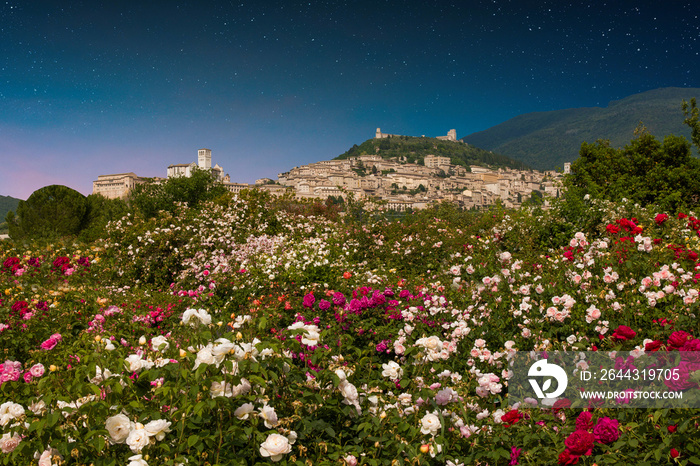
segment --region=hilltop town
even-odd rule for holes
[[[217,179],[232,192],[255,188],[265,190],[277,195],[291,193],[299,198],[327,199],[332,196],[337,199],[352,195],[355,199],[370,198],[385,202],[386,208],[401,211],[425,208],[432,203],[447,201],[452,202],[463,208],[481,208],[494,204],[499,200],[507,207],[518,207],[533,196],[542,198],[545,194],[556,198],[560,194],[562,174],[554,171],[541,171],[507,168],[492,168],[474,165],[464,165],[448,157],[430,154],[412,161],[406,156],[384,158],[376,154],[366,154],[340,159],[323,161],[301,166],[279,174],[276,180],[265,178],[257,180],[255,184],[231,182],[230,178],[219,165],[211,166],[211,149],[199,149],[198,161],[187,164],[169,165],[167,176],[188,176],[194,167],[215,170]],[[93,184],[93,192],[112,198],[125,198],[132,187],[147,180],[132,173],[111,175],[101,175]],[[441,136],[436,139],[454,144],[465,144],[456,139],[456,131],[451,129],[447,136]],[[395,138],[402,136],[382,133],[378,127],[374,139]],[[565,172],[570,168],[565,164]]]

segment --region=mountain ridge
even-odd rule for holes
[[[695,97],[700,97],[700,88],[684,88],[670,87],[647,91],[609,102],[607,107],[583,107],[522,114],[491,128],[465,136],[459,140],[492,151],[523,162],[537,170],[550,170],[563,167],[564,162],[573,162],[578,156],[583,141],[592,143],[599,139],[610,140],[612,146],[621,147],[630,142],[638,125],[643,124],[650,133],[660,139],[670,134],[681,135],[689,139],[691,130],[683,124],[684,117],[681,108],[682,101]]]

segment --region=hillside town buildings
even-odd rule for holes
[[[518,207],[533,195],[558,197],[561,193],[561,174],[553,171],[518,170],[505,168],[494,169],[478,166],[465,166],[452,163],[449,157],[426,155],[420,163],[408,163],[404,157],[385,159],[378,155],[363,155],[340,160],[327,160],[301,166],[279,174],[276,180],[265,178],[256,180],[255,184],[231,182],[230,178],[218,164],[212,167],[211,149],[199,149],[197,163],[169,165],[167,169],[167,177],[190,176],[195,167],[214,171],[217,180],[232,192],[238,193],[245,189],[259,189],[267,191],[274,195],[292,194],[299,198],[320,199],[347,197],[351,195],[357,199],[375,199],[383,202],[386,208],[400,211],[425,208],[431,204],[446,201],[452,202],[464,208],[481,208],[495,204],[499,199],[505,207]],[[132,188],[147,180],[132,173],[101,175],[93,183],[93,194],[99,193],[109,198],[126,198]],[[456,130],[451,130],[444,139],[456,141]],[[382,133],[377,127],[376,138],[383,138],[396,136]]]

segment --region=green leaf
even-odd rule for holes
[[[634,448],[638,447],[639,443],[637,439],[633,438],[630,438],[628,442],[629,445]]]
[[[187,443],[190,448],[192,447],[199,442],[199,436],[195,434],[192,434],[188,439]]]
[[[693,456],[694,457],[690,457],[688,461],[692,464],[700,465],[700,458]]]

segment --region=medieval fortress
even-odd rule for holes
[[[385,159],[378,155],[363,155],[341,160],[322,161],[294,168],[278,175],[277,180],[262,178],[252,184],[231,182],[230,177],[218,164],[212,167],[211,149],[199,149],[197,162],[167,166],[167,177],[190,176],[194,167],[215,171],[217,180],[233,192],[239,192],[244,189],[262,189],[278,195],[290,192],[299,198],[325,199],[331,196],[344,198],[351,194],[355,199],[370,198],[385,201],[386,207],[393,210],[422,209],[433,203],[444,201],[449,201],[465,208],[480,208],[494,204],[500,199],[505,207],[518,207],[535,192],[556,197],[560,194],[561,174],[553,171],[543,172],[531,170],[500,169],[494,170],[478,166],[466,167],[452,164],[450,158],[433,155],[424,156],[423,163],[409,163],[402,157]],[[132,173],[101,175],[93,183],[93,195],[98,193],[110,198],[125,198],[134,186],[147,180]],[[447,135],[437,138],[459,143],[456,138],[456,132],[453,128]],[[382,133],[378,127],[374,138],[381,139],[399,136]],[[165,178],[154,178],[157,183]]]

